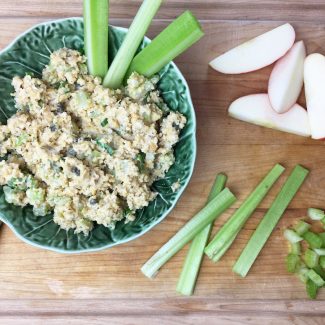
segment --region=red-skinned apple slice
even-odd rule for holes
[[[304,68],[304,75],[305,89],[307,108],[310,121],[311,130],[312,138],[317,139],[321,139],[325,138],[325,58],[323,55],[316,53],[310,55],[305,59]]]
[[[306,110],[296,103],[288,112],[281,114],[276,113],[272,108],[270,103],[268,94],[255,94],[242,97],[234,101],[229,108],[229,115],[234,118],[247,122],[258,125],[306,137],[310,137],[310,129],[308,115]]]
[[[258,70],[273,63],[284,55],[293,45],[295,38],[295,32],[292,26],[287,23],[276,28],[257,37],[234,48],[211,61],[209,66],[220,72],[228,74],[238,74]]]
[[[283,113],[288,111],[297,101],[303,85],[304,66],[304,62],[306,55],[306,50],[303,41],[299,41],[293,45],[293,46],[275,65],[270,76],[268,87],[268,92],[271,104],[274,110],[278,113]]]

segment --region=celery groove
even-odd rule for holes
[[[153,39],[151,43],[144,48],[132,61],[127,73],[127,77],[133,72],[135,71],[145,76],[150,77],[161,70],[163,67],[188,48],[201,38],[204,34],[199,23],[190,11],[186,11],[176,19],[169,25],[157,36]]]
[[[234,266],[233,271],[243,277],[246,276],[261,250],[281,217],[303,183],[309,172],[308,170],[298,165],[294,169],[281,189],[273,203],[253,234]]]
[[[206,244],[210,235],[211,230],[213,226],[213,222],[207,226],[199,233],[196,235],[191,244],[184,263],[183,267],[177,286],[177,291],[184,295],[192,295],[194,290],[195,285],[201,264]],[[216,178],[208,198],[208,202],[209,202],[222,191],[224,187],[227,180],[226,176],[222,174],[218,174]]]
[[[218,195],[213,199],[198,213],[188,222],[162,247],[144,264],[141,270],[147,277],[153,277],[164,264],[183,247],[190,241],[209,224],[234,203],[236,199],[227,187]]]
[[[124,40],[115,57],[105,77],[103,84],[104,86],[112,89],[116,89],[121,85],[126,73],[138,47],[143,39],[148,28],[152,20],[159,8],[163,0],[144,0],[131,25]]]
[[[87,62],[89,74],[103,78],[107,72],[108,68],[108,13],[109,9],[108,4],[108,0],[83,0],[84,20],[84,33],[85,53],[87,57]]]
[[[243,226],[247,220],[252,214],[257,207],[264,198],[269,191],[272,186],[277,180],[284,171],[284,167],[278,164],[272,168],[272,169],[233,215],[220,230],[209,244],[205,249],[205,253],[214,261],[216,261],[228,250],[224,247],[230,247],[236,236]]]

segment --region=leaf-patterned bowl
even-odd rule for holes
[[[159,84],[159,89],[165,101],[171,109],[179,111],[187,117],[187,123],[175,148],[175,154],[176,160],[164,179],[158,181],[153,184],[154,190],[158,192],[157,198],[150,203],[148,207],[138,211],[135,221],[129,223],[119,222],[114,230],[97,225],[88,236],[74,234],[72,230],[68,231],[62,230],[52,221],[52,215],[38,217],[33,214],[30,206],[22,208],[10,204],[5,201],[2,188],[0,188],[0,219],[8,225],[20,239],[35,246],[63,253],[77,253],[94,251],[103,249],[132,240],[140,236],[164,219],[173,208],[190,180],[194,165],[196,154],[196,146],[195,131],[196,125],[195,114],[187,83],[174,63],[170,63],[160,71],[161,78]],[[39,76],[42,69],[48,63],[50,53],[62,47],[72,48],[82,51],[83,47],[83,20],[79,18],[70,18],[45,23],[37,25],[21,35],[0,53],[0,120],[3,124],[16,111],[11,94],[13,90],[10,80],[16,75],[24,76],[27,71]],[[109,56],[111,61],[124,38],[127,30],[123,28],[110,26],[109,41],[110,50]],[[178,179],[181,185],[176,192],[172,192],[171,185]],[[146,38],[140,48],[150,41]]]

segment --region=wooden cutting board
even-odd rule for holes
[[[219,74],[207,66],[209,61],[229,48],[288,21],[295,27],[298,40],[304,39],[309,53],[317,51],[325,53],[325,5],[323,0],[256,0],[250,1],[230,0],[167,0],[147,34],[152,37],[184,10],[191,9],[201,20],[206,36],[176,61],[189,83],[197,115],[198,127],[197,137],[198,153],[194,175],[186,191],[173,211],[164,221],[142,237],[132,242],[97,253],[69,256],[37,249],[22,242],[4,225],[0,232],[0,324],[102,324],[241,324],[325,324],[325,290],[320,295],[317,301],[307,301],[304,287],[297,279],[286,272],[284,261],[287,251],[287,245],[282,236],[283,229],[305,215],[309,206],[325,207],[325,152],[324,143],[239,122],[227,117],[227,108],[231,101],[242,95],[265,92],[271,67],[253,73],[235,76]],[[285,177],[273,188],[258,210],[249,220],[230,250],[218,264],[204,260],[194,297],[186,298],[176,295],[175,288],[187,247],[174,257],[161,271],[155,280],[148,280],[140,272],[141,265],[204,204],[216,173],[225,172],[229,177],[229,186],[238,197],[237,207],[272,166],[278,162],[287,167],[286,176],[297,162],[310,169],[310,176],[273,233],[247,278],[241,279],[230,271],[232,266],[259,221],[273,200]],[[55,18],[81,15],[81,0],[2,0],[0,4],[0,48],[4,48],[16,36],[36,23]],[[141,1],[111,0],[111,24],[128,26]],[[215,233],[234,210],[230,210],[215,224]]]

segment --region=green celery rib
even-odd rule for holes
[[[118,88],[122,83],[126,73],[133,58],[152,20],[159,8],[163,0],[144,0],[131,25],[126,36],[113,61],[105,77],[103,84],[104,86],[109,88],[114,89]]]
[[[141,270],[147,277],[153,277],[164,264],[183,247],[197,235],[201,231],[236,201],[235,197],[227,187],[222,192],[213,199],[199,212],[188,222],[162,247],[144,264]]]
[[[236,236],[243,226],[247,220],[252,214],[257,207],[264,198],[270,189],[284,171],[284,167],[278,164],[272,168],[272,169],[233,215],[220,230],[209,244],[205,249],[205,253],[214,261],[216,261],[222,257],[221,251],[226,252],[225,246],[228,245],[230,247]],[[218,259],[214,256],[218,255]]]
[[[108,68],[108,13],[109,9],[108,0],[83,0],[84,12],[84,33],[85,53],[87,57],[87,62],[89,73],[94,76],[104,77],[107,72]]]
[[[309,172],[308,170],[298,165],[297,165],[285,183],[268,211],[260,223],[247,244],[233,268],[233,271],[243,277],[246,276],[261,250],[281,217],[303,183]]]
[[[187,49],[201,38],[204,34],[199,23],[190,11],[186,11],[176,19],[162,31],[159,35],[154,38],[152,42],[143,49],[132,61],[127,73],[127,78],[135,71],[147,77],[150,77],[161,70],[163,67]]]
[[[200,268],[206,244],[210,235],[211,230],[213,226],[213,222],[207,226],[199,233],[196,235],[191,244],[185,260],[177,286],[177,290],[180,294],[187,295],[192,295],[193,293],[196,281]],[[213,186],[210,192],[207,203],[209,202],[222,191],[225,186],[227,180],[227,176],[222,174],[218,174],[214,182]]]

